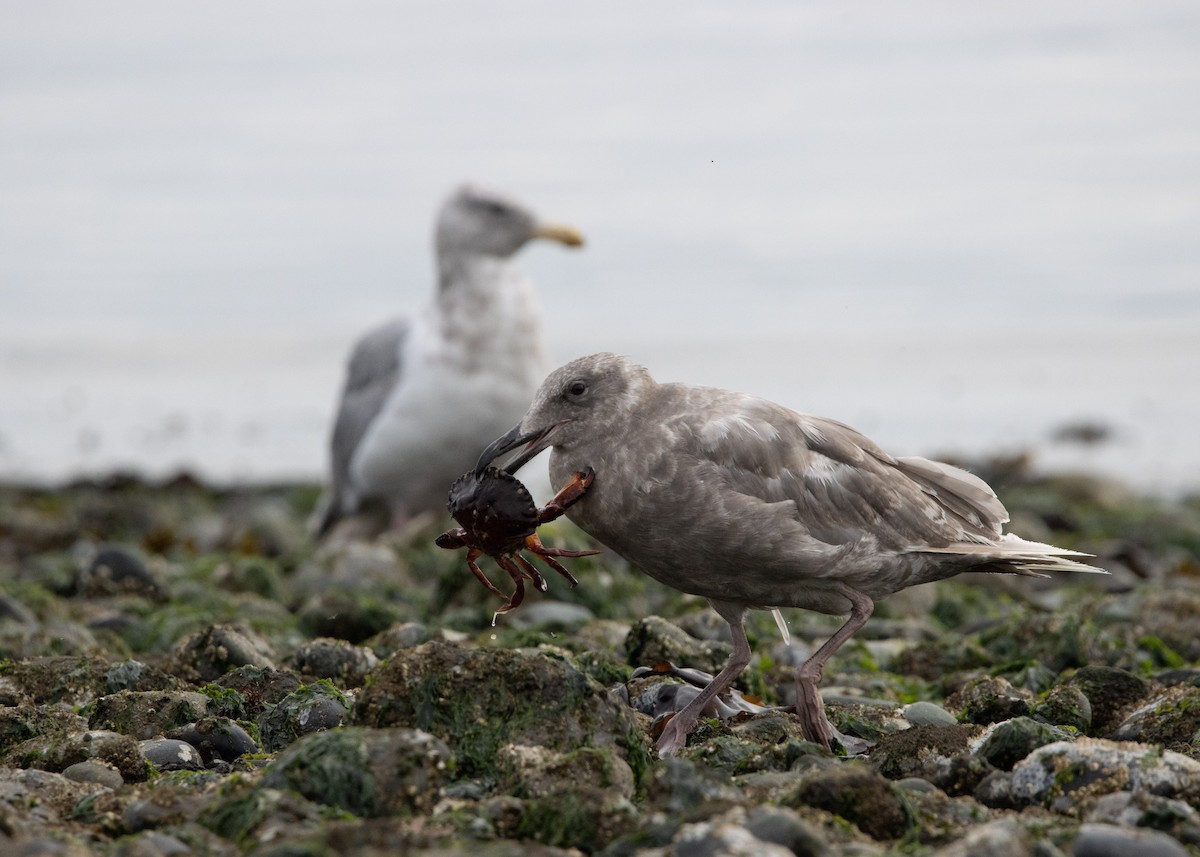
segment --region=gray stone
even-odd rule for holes
[[[759,840],[788,848],[797,857],[825,857],[834,853],[831,847],[824,839],[819,828],[802,818],[793,810],[766,804],[752,809],[745,822],[746,829]]]
[[[987,731],[975,753],[998,769],[1011,770],[1014,765],[1038,747],[1058,741],[1071,741],[1074,736],[1060,729],[1027,717],[1019,717],[996,725]]]
[[[203,758],[196,748],[184,741],[176,739],[159,738],[141,741],[139,745],[143,758],[161,771],[178,770],[197,770],[205,768]]]
[[[64,769],[62,773],[65,777],[73,781],[83,783],[94,783],[112,789],[120,788],[124,781],[120,772],[112,765],[108,763],[94,760],[89,760],[73,764]]]
[[[940,706],[926,701],[918,701],[905,706],[902,710],[902,714],[905,720],[915,726],[923,725],[938,726],[956,725],[958,721],[955,716]]]
[[[1152,830],[1127,828],[1104,824],[1086,823],[1081,826],[1071,850],[1072,857],[1157,857],[1188,857],[1189,851],[1167,834]]]
[[[168,737],[187,742],[200,753],[205,763],[211,765],[217,760],[231,762],[246,754],[259,752],[260,748],[253,738],[236,722],[226,717],[205,717],[194,723],[188,724],[170,733]]]
[[[269,767],[262,781],[262,787],[298,792],[307,799],[365,817],[428,812],[437,801],[440,787],[445,781],[452,754],[443,742],[420,730],[398,728],[374,729],[349,727],[342,729],[306,736],[284,751]]]
[[[935,857],[1034,857],[1035,853],[1034,843],[1029,835],[1014,819],[1002,819],[978,826],[971,830],[963,837],[947,845],[935,852]]]
[[[1071,810],[1075,803],[1075,793],[1083,791],[1090,797],[1117,791],[1147,792],[1162,796],[1189,800],[1200,796],[1200,762],[1178,753],[1147,745],[1085,738],[1074,742],[1058,742],[1038,748],[1013,768],[1012,783],[1013,797],[1022,804],[1038,803],[1056,810]]]
[[[93,728],[115,730],[139,740],[143,740],[161,736],[176,728],[205,716],[211,704],[208,695],[190,691],[127,691],[106,695],[96,701],[89,723]]]

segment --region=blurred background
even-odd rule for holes
[[[582,254],[535,244],[521,258],[539,290],[556,363],[596,350],[623,351],[659,377],[736,388],[851,423],[897,454],[967,455],[1032,449],[1040,466],[1113,475],[1143,490],[1168,493],[1200,488],[1200,7],[1190,0],[1103,3],[799,2],[513,3],[115,2],[3,0],[0,4],[0,479],[51,482],[127,468],[154,478],[185,470],[227,484],[323,477],[330,422],[349,346],[367,326],[423,306],[433,290],[432,216],[444,195],[468,178],[507,190],[546,217],[576,224],[590,241]]]

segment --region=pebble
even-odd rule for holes
[[[1147,829],[1133,829],[1104,824],[1082,824],[1079,833],[1072,846],[1071,857],[1141,857],[1188,857],[1189,851],[1167,834]]]
[[[95,783],[111,789],[118,789],[124,784],[124,779],[116,767],[108,763],[92,760],[88,760],[68,766],[62,772],[65,777],[76,782],[85,783]]]
[[[179,739],[159,738],[140,741],[139,745],[143,758],[161,771],[180,770],[199,770],[204,768],[204,761],[198,750],[190,744]]]
[[[939,705],[925,701],[918,701],[905,706],[902,710],[903,718],[914,726],[923,725],[938,726],[957,725],[957,718]]]
[[[231,762],[246,754],[259,752],[260,748],[253,738],[236,722],[226,717],[210,716],[172,731],[168,737],[186,742],[198,751],[206,764],[210,765],[217,760]]]

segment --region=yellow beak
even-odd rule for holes
[[[555,241],[571,247],[578,247],[584,245],[584,239],[581,233],[573,227],[562,224],[546,223],[537,226],[533,231],[533,237]]]

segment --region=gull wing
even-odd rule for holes
[[[314,529],[317,535],[324,534],[342,515],[351,511],[344,501],[349,490],[349,467],[355,451],[389,395],[403,375],[401,353],[410,330],[408,319],[396,319],[367,333],[356,343],[349,361],[331,440],[332,483],[314,518]]]

